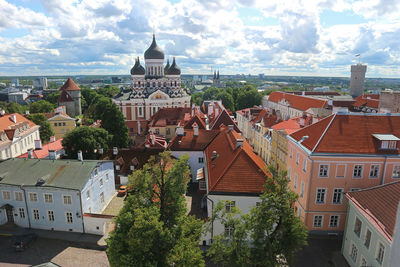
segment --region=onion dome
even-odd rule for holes
[[[170,59],[167,59],[167,63],[164,69],[164,74],[168,74],[168,71],[170,67],[169,60]]]
[[[145,51],[144,55],[145,59],[164,59],[164,53],[161,48],[157,45],[155,38],[155,36],[153,33],[153,40],[149,48]]]
[[[181,71],[179,67],[176,63],[175,60],[175,56],[173,59],[173,62],[171,66],[169,67],[168,72],[169,75],[180,75],[181,73]]]
[[[138,56],[135,61],[135,65],[132,67],[131,71],[131,75],[143,75],[145,74],[145,70],[143,66],[140,64],[140,60]]]

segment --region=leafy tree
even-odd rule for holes
[[[59,92],[54,92],[46,96],[44,100],[45,100],[53,104],[54,107],[58,106],[58,99],[61,93],[61,92],[57,91]]]
[[[54,132],[51,125],[48,121],[47,117],[44,114],[38,113],[34,114],[31,114],[26,117],[33,122],[38,125],[40,125],[39,132],[41,141],[44,143],[48,142],[50,139],[50,137],[54,135]]]
[[[224,91],[221,90],[216,96],[217,101],[218,100],[222,100],[222,105],[223,103],[224,107],[234,112],[235,110],[234,104],[234,100],[232,96],[228,92]]]
[[[196,92],[191,95],[191,102],[195,104],[196,105],[201,105],[203,101],[203,97],[204,93],[202,92]]]
[[[113,86],[107,85],[99,89],[98,90],[98,94],[102,95],[106,97],[112,98],[115,95],[119,93],[120,89],[120,88]]]
[[[203,98],[205,100],[215,100],[217,96],[221,89],[215,87],[211,87],[207,89],[206,89],[204,93]]]
[[[295,254],[300,248],[306,244],[307,231],[304,225],[291,208],[292,204],[296,201],[297,195],[289,189],[288,185],[289,181],[284,172],[279,173],[272,167],[268,167],[273,177],[267,180],[265,186],[265,192],[260,196],[261,202],[259,206],[253,207],[249,213],[239,217],[239,212],[236,208],[231,212],[225,212],[223,203],[218,203],[212,218],[212,220],[220,219],[222,223],[232,225],[234,228],[233,236],[229,237],[224,234],[217,236],[213,239],[213,243],[208,253],[215,261],[230,266],[242,266],[246,265],[255,266],[280,266],[286,264],[292,265]]]
[[[116,227],[107,241],[108,246],[107,253],[112,266],[204,266],[203,258],[198,245],[201,233],[201,221],[186,215],[186,204],[184,196],[188,180],[189,171],[187,163],[188,157],[184,156],[177,160],[172,159],[170,152],[164,152],[155,157],[151,157],[148,163],[140,170],[135,171],[129,178],[132,193],[128,197],[124,206],[116,220]]]
[[[101,128],[97,128],[85,126],[81,126],[76,128],[72,131],[66,134],[63,139],[62,143],[69,158],[77,159],[77,151],[81,150],[84,158],[89,159],[95,159],[95,154],[94,150],[100,148],[107,150],[111,141],[112,137],[107,131]]]
[[[101,97],[96,104],[94,115],[94,119],[101,119],[101,126],[109,132],[113,137],[112,142],[112,146],[121,147],[127,147],[129,140],[128,129],[126,125],[125,120],[122,113],[118,107],[113,103],[112,103],[111,99],[105,97]]]
[[[11,103],[6,104],[6,113],[15,113],[24,114],[27,109],[27,107],[25,106],[21,106],[20,104],[13,102],[9,102]]]
[[[35,102],[30,105],[30,113],[48,113],[52,112],[55,106],[51,103],[45,100],[38,100],[40,101]]]
[[[237,96],[236,109],[238,110],[250,107],[252,107],[255,105],[260,105],[262,97],[254,87],[251,86],[247,87],[247,86],[239,92]]]

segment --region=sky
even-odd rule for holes
[[[154,32],[158,43],[168,58],[175,57],[184,74],[210,74],[212,70],[219,70],[221,74],[249,74],[315,76],[350,76],[350,65],[359,61],[368,64],[366,77],[400,78],[400,0],[240,0],[88,0],[0,0],[0,76],[93,75],[128,74],[137,56],[144,62],[144,52],[149,46]],[[354,56],[360,54],[360,59]]]

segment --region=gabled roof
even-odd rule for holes
[[[380,95],[378,94],[363,94],[355,98],[356,100],[361,99],[373,99],[378,100],[380,99]]]
[[[258,115],[253,121],[252,119],[252,124],[258,123],[262,123],[264,127],[265,127],[269,128],[278,123],[282,121],[280,118],[278,121],[278,117],[274,114],[267,111],[269,110],[263,109],[262,109],[260,113]]]
[[[235,130],[236,131],[240,133],[241,132],[236,124],[225,109],[223,109],[220,113],[217,118],[214,119],[210,125],[210,129],[216,130],[214,129],[219,129],[221,125],[230,126],[228,125],[233,125]]]
[[[285,100],[291,105],[289,106],[298,110],[305,111],[310,108],[324,108],[328,107],[328,100],[326,100],[305,96],[292,94],[278,91],[275,91],[270,94],[267,101],[271,101],[277,103],[283,100]]]
[[[355,107],[368,107],[376,109],[380,108],[379,107],[379,96],[378,99],[372,98],[368,96],[364,95],[361,95],[356,98],[357,101],[352,105]]]
[[[148,125],[150,127],[165,127],[169,125],[178,125],[178,123],[184,120],[186,112],[190,114],[191,110],[191,108],[187,108],[179,107],[177,108],[163,108],[159,110],[152,116],[150,121]]]
[[[203,119],[197,114],[197,113],[193,115],[195,116],[190,117],[192,118],[186,122],[184,126],[184,129],[191,129],[193,128],[193,124],[196,123],[200,130],[201,129],[206,129],[206,125]]]
[[[253,152],[252,147],[234,130],[228,130],[228,127],[221,127],[220,132],[207,147],[205,152],[207,165],[208,177],[208,189],[210,193],[235,193],[258,194],[262,193],[264,189],[265,179],[270,176],[265,164],[261,158]],[[236,144],[239,139],[244,143],[236,148]],[[215,150],[217,157],[213,156]]]
[[[276,124],[271,127],[272,129],[278,131],[283,130],[288,134],[290,134],[302,128],[301,127],[301,126],[298,119],[300,118],[298,117],[294,117],[296,118],[291,118],[285,121],[280,122]]]
[[[64,90],[68,91],[72,91],[81,90],[74,81],[70,78],[68,78],[66,82],[65,81],[64,85],[59,88],[60,91]]]
[[[379,149],[379,144],[372,134],[391,134],[400,137],[400,115],[396,114],[387,115],[383,114],[346,113],[348,114],[334,114],[323,119],[290,135],[293,138],[298,141],[304,136],[309,136],[301,144],[311,151],[323,153],[332,153],[369,154],[399,154],[399,150],[383,150]]]
[[[193,129],[185,129],[183,136],[176,136],[169,142],[168,148],[172,151],[204,151],[211,141],[219,134],[220,130],[211,130],[199,129],[199,134],[195,138]]]
[[[346,195],[350,201],[352,201],[368,220],[387,238],[391,241],[393,236],[395,227],[398,207],[400,200],[400,181],[391,183],[353,192],[348,192]]]
[[[61,90],[61,93],[58,99],[58,101],[59,103],[64,102],[73,102],[74,100],[72,96],[65,90]]]
[[[33,158],[40,159],[44,159],[49,157],[49,151],[59,151],[63,150],[62,141],[62,139],[58,139],[58,140],[46,144],[42,146],[42,149],[39,149],[33,150]],[[19,158],[28,158],[28,152],[27,152],[23,154],[19,156],[17,157]]]
[[[0,116],[0,132],[6,129],[11,129],[10,127],[18,124],[22,122],[28,122],[30,127],[35,126],[36,126],[36,124],[26,118],[22,115],[18,113],[9,113],[11,114],[6,114],[2,116]],[[12,114],[16,116],[16,122],[18,123],[14,123],[11,118]]]
[[[47,120],[51,120],[57,117],[63,117],[68,120],[74,120],[76,119],[72,118],[67,114],[63,112],[59,113],[44,113],[44,115],[49,119]]]

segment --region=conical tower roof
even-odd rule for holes
[[[68,78],[66,82],[65,81],[64,85],[59,88],[60,92],[61,90],[72,91],[81,90],[74,81],[70,78]]]
[[[164,74],[168,74],[168,71],[170,67],[169,59],[167,59],[167,63],[164,69]]]

